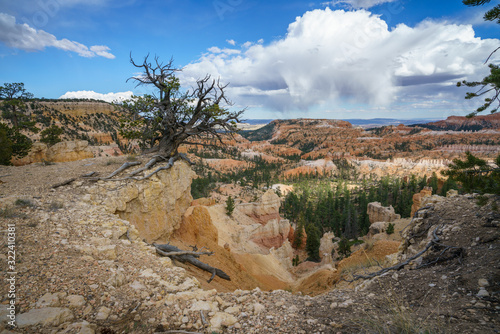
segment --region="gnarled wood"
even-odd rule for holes
[[[202,255],[212,255],[212,252],[196,252],[184,251],[174,246],[167,244],[157,244],[153,243],[153,246],[155,246],[157,253],[161,255],[170,257],[175,260],[179,261],[183,263],[187,262],[205,271],[212,273],[212,277],[208,281],[209,284],[213,279],[215,275],[226,280],[230,280],[230,277],[226,273],[219,269],[202,262],[196,258]]]

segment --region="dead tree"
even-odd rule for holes
[[[185,91],[181,89],[180,82],[176,75],[181,69],[175,68],[172,60],[165,64],[161,63],[157,56],[152,63],[147,55],[142,63],[137,63],[131,58],[131,64],[143,71],[142,75],[136,76],[128,79],[137,82],[137,86],[147,86],[153,88],[156,94],[137,97],[125,102],[119,107],[124,115],[121,134],[128,139],[137,139],[146,152],[155,154],[145,166],[129,173],[125,178],[147,178],[160,170],[156,170],[143,176],[138,176],[160,162],[167,162],[166,168],[170,168],[176,160],[185,158],[177,152],[181,144],[199,144],[203,141],[214,138],[223,144],[223,135],[233,135],[237,130],[237,123],[241,122],[240,117],[245,110],[233,111],[228,110],[233,105],[226,96],[225,91],[228,85],[222,85],[219,80],[214,80],[208,75],[202,79],[198,79],[195,87]],[[113,173],[114,176],[130,166],[122,166],[118,173]],[[111,176],[101,179],[112,180]]]
[[[156,250],[159,255],[166,256],[183,263],[187,262],[203,270],[211,273],[212,275],[208,282],[209,283],[217,276],[218,276],[226,280],[230,280],[230,277],[223,271],[217,268],[215,268],[197,259],[200,255],[213,255],[213,252],[182,251],[182,250],[174,246],[167,244],[152,244],[155,246]]]

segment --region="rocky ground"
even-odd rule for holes
[[[4,278],[0,291],[1,298],[0,321],[4,333],[287,333],[494,333],[500,332],[499,302],[500,280],[500,229],[499,197],[490,196],[483,199],[468,195],[433,200],[403,232],[406,237],[399,260],[405,261],[434,241],[427,253],[413,261],[403,269],[370,279],[346,282],[364,274],[363,267],[347,271],[337,288],[315,297],[305,296],[284,291],[239,290],[224,293],[200,288],[201,284],[186,271],[168,259],[157,256],[153,248],[141,240],[134,226],[88,201],[87,193],[92,185],[78,181],[51,191],[50,185],[97,170],[103,175],[119,166],[119,161],[101,158],[51,165],[34,164],[22,167],[1,167],[0,204],[1,241],[0,267],[5,278],[7,272],[15,270],[15,299],[9,296],[10,286]],[[8,263],[8,226],[15,226],[15,264]],[[10,328],[7,308],[11,300],[15,301],[16,327]]]

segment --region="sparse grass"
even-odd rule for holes
[[[119,164],[119,161],[116,159],[108,159],[105,164],[107,166],[117,164]]]
[[[0,208],[0,217],[3,218],[14,218],[15,216],[16,211],[11,207]]]
[[[138,159],[136,155],[127,155],[126,160],[126,161],[133,162],[138,161]]]
[[[366,259],[361,262],[358,262],[353,264],[349,264],[341,267],[340,272],[340,276],[351,274],[359,270],[360,269],[364,269],[366,274],[368,272],[367,269],[371,268],[376,266],[378,270],[386,266],[387,262],[386,260],[380,261],[376,261],[367,257]]]
[[[25,214],[21,212],[19,212],[13,207],[8,206],[10,207],[1,208],[0,211],[0,218],[10,219],[17,218],[25,219],[29,217]]]
[[[63,208],[64,206],[62,202],[54,201],[56,202],[51,202],[49,206],[49,210],[52,211],[56,211]]]
[[[363,249],[366,251],[369,251],[373,249],[375,242],[373,239],[371,239],[367,240],[363,245]]]
[[[15,201],[15,205],[17,206],[24,207],[34,207],[36,206],[31,200],[27,199],[18,199]]]
[[[480,195],[476,197],[477,201],[476,202],[477,205],[482,207],[483,206],[487,204],[489,200],[490,199],[486,196],[484,195]]]
[[[382,310],[383,316],[371,314],[367,314],[367,318],[355,321],[356,325],[360,327],[364,332],[371,333],[390,334],[394,333],[407,334],[442,334],[446,333],[442,326],[434,325],[430,324],[431,316],[439,314],[439,306],[434,310],[424,317],[418,315],[425,304],[429,302],[426,299],[431,291],[429,290],[422,300],[420,306],[410,306],[398,293],[391,289],[386,295],[384,306]]]

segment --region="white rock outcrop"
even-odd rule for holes
[[[400,219],[400,215],[395,213],[393,206],[386,207],[382,206],[380,202],[373,202],[368,204],[367,212],[369,216],[369,220],[371,224],[378,222],[392,222],[393,220]]]

